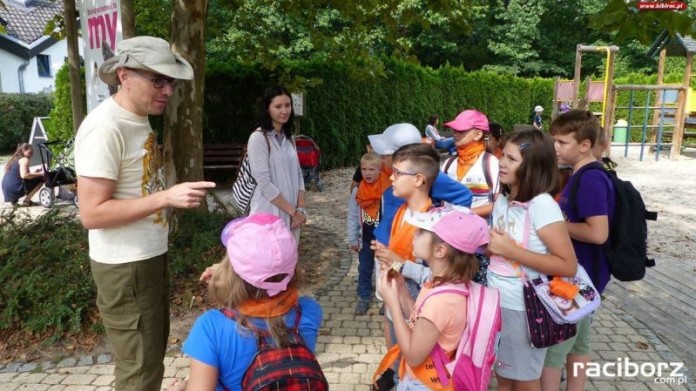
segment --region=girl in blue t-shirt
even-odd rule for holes
[[[228,223],[222,233],[222,241],[227,249],[227,256],[219,263],[206,269],[200,279],[207,281],[210,299],[222,308],[208,310],[197,319],[181,350],[191,358],[189,377],[184,381],[177,380],[169,386],[169,390],[241,390],[242,378],[257,352],[257,337],[250,327],[269,331],[272,338],[278,346],[287,346],[291,339],[290,330],[295,324],[299,308],[301,315],[298,327],[299,334],[308,348],[314,353],[319,328],[322,320],[322,309],[316,301],[307,297],[298,297],[296,268],[298,256],[296,243],[293,235],[281,219],[274,215],[263,213],[234,220]],[[229,318],[232,313],[235,319]]]

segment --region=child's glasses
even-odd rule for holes
[[[393,172],[392,174],[395,180],[402,176],[414,176],[419,174],[414,172],[404,171],[400,170],[394,167],[393,168]]]

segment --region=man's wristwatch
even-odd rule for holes
[[[305,208],[300,207],[296,207],[296,213],[297,211],[301,212],[306,218],[307,213]]]

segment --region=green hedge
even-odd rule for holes
[[[545,122],[549,124],[553,98],[554,80],[539,78],[528,79],[482,71],[467,72],[461,67],[446,66],[436,69],[398,60],[387,59],[383,76],[354,78],[356,66],[338,63],[329,65],[321,62],[300,62],[280,65],[275,71],[264,70],[259,67],[229,63],[209,62],[206,74],[206,84],[203,138],[204,143],[245,142],[257,123],[260,100],[265,89],[278,83],[281,74],[287,79],[303,79],[313,81],[305,92],[305,116],[296,120],[298,131],[314,138],[322,149],[323,167],[354,165],[363,151],[369,134],[378,133],[391,124],[399,122],[410,122],[423,130],[430,114],[439,113],[443,122],[454,118],[458,112],[468,108],[476,108],[487,114],[490,120],[501,123],[506,130],[511,130],[514,124],[530,123],[532,109],[536,104],[547,108]],[[63,133],[72,132],[67,69],[62,69],[57,76],[55,109],[52,113],[50,133],[55,133],[57,138],[66,138]],[[631,74],[615,80],[615,84],[655,84],[656,75]],[[634,108],[631,120],[633,125],[642,124],[644,112]],[[620,93],[617,102],[618,106],[628,106],[628,93]],[[634,93],[634,104],[645,104],[645,92]],[[664,82],[673,83],[681,81],[681,75],[667,75]],[[639,141],[641,129],[633,128],[631,141]],[[627,118],[627,109],[618,109],[615,118]]]
[[[322,80],[319,84],[305,91],[305,116],[297,121],[301,132],[314,138],[322,149],[322,164],[326,167],[354,165],[364,149],[368,135],[381,132],[392,123],[409,122],[423,130],[430,114],[439,113],[443,121],[451,119],[464,108],[476,108],[487,114],[491,120],[499,122],[507,129],[518,123],[528,123],[532,109],[536,104],[551,107],[553,91],[553,79],[526,79],[486,72],[466,72],[463,68],[447,66],[436,70],[397,60],[386,60],[386,76],[367,79],[357,79],[350,77],[351,68],[344,64],[329,65],[317,62],[309,62],[286,65],[285,72],[291,76]],[[204,142],[244,142],[256,124],[259,101],[266,87],[277,83],[277,77],[251,67],[244,67],[232,64],[210,66],[206,75],[206,128],[204,132]]]
[[[69,67],[66,62],[56,74],[55,81],[54,106],[50,113],[50,120],[46,125],[49,140],[55,140],[66,141],[70,139],[74,136],[72,112],[72,100],[69,76]],[[84,81],[85,73],[84,67],[81,67],[82,88],[83,102],[86,102],[85,95],[85,85]],[[86,106],[83,109],[86,114]]]
[[[0,94],[0,153],[13,153],[20,142],[28,142],[34,117],[47,117],[52,107],[51,96],[46,94]]]

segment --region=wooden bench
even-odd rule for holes
[[[204,170],[224,169],[232,169],[235,175],[240,166],[242,158],[246,150],[246,144],[204,144],[203,149],[203,166]]]

